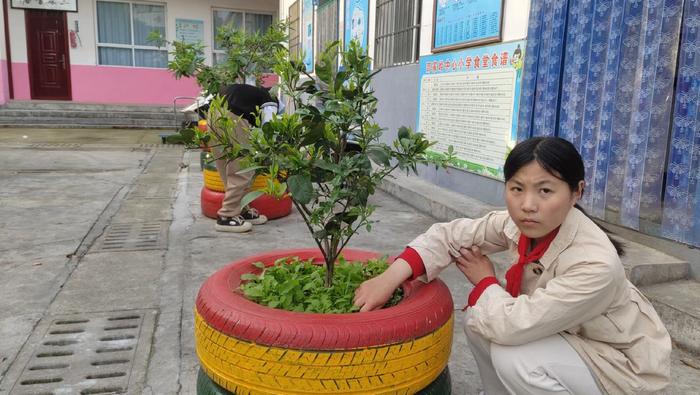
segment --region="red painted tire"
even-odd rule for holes
[[[269,219],[274,219],[283,217],[288,215],[291,213],[292,205],[292,199],[287,195],[280,199],[279,200],[270,195],[265,194],[257,198],[248,205],[252,208],[255,208],[259,213],[264,215]]]
[[[259,305],[245,298],[242,294],[231,291],[239,288],[241,275],[245,273],[259,273],[259,269],[252,266],[253,261],[272,265],[276,259],[293,256],[305,259],[313,258],[318,261],[323,261],[318,249],[300,249],[296,250],[281,250],[250,257],[230,264],[210,276],[201,287],[196,300],[196,310],[205,322],[214,329],[229,336],[257,344],[303,350],[346,350],[406,342],[432,333],[452,318],[453,302],[448,288],[439,278],[427,284],[419,281],[403,283],[404,299],[397,305],[389,308],[363,313],[326,315],[320,314],[290,312]],[[342,252],[347,260],[360,261],[378,257],[379,254],[357,250],[346,249]]]
[[[214,219],[218,218],[217,211],[221,208],[224,197],[224,192],[219,192],[213,191],[205,187],[202,187],[200,195],[201,206],[202,214],[207,217]]]

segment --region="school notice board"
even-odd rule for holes
[[[525,41],[522,40],[454,52],[431,55],[420,58],[420,73],[418,113],[418,128],[429,140],[438,142],[432,147],[431,155],[439,155],[452,145],[458,160],[456,167],[493,178],[503,179],[503,166],[506,155],[517,141],[517,119]]]
[[[503,16],[503,0],[435,0],[434,13],[432,51],[436,52],[450,50],[463,47],[478,45],[501,41],[501,28]]]
[[[204,24],[203,20],[184,19],[176,18],[175,24],[176,40],[189,44],[203,43],[204,39]]]

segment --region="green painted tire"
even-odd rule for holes
[[[200,156],[200,166],[201,170],[207,169],[217,171],[217,168],[215,162],[211,160],[213,160],[213,155],[208,151],[201,151]]]
[[[451,395],[451,379],[448,366],[446,367],[440,375],[427,387],[416,394],[418,395]],[[199,369],[197,380],[197,395],[235,395],[217,384],[201,369]]]

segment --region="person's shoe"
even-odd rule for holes
[[[259,213],[256,209],[252,208],[249,208],[242,210],[241,215],[245,221],[250,223],[254,225],[260,225],[266,223],[268,220],[266,216]]]
[[[240,215],[232,217],[225,217],[219,216],[216,223],[215,228],[217,231],[226,232],[242,233],[250,231],[252,228],[252,224],[248,222]]]

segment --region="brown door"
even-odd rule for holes
[[[28,57],[31,99],[67,100],[71,100],[70,67],[67,34],[67,22],[66,13],[59,11],[25,10],[28,47]]]

